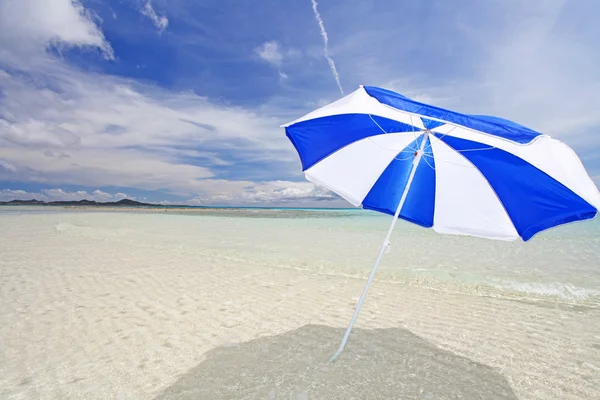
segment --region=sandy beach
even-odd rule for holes
[[[372,287],[344,355],[332,366],[325,363],[336,349],[365,281],[370,265],[356,275],[310,266],[311,246],[335,261],[338,246],[371,247],[364,260],[373,258],[377,249],[357,234],[345,235],[346,244],[318,243],[317,238],[335,240],[336,231],[319,230],[315,240],[305,239],[287,264],[255,254],[276,254],[278,244],[268,240],[284,230],[262,230],[260,223],[234,218],[213,219],[200,217],[105,212],[81,213],[64,210],[52,213],[0,214],[0,397],[4,399],[510,399],[597,399],[600,392],[600,309],[592,302],[498,297],[409,285],[386,278],[385,270]],[[382,231],[374,230],[373,237],[380,237]],[[292,224],[282,219],[280,227]],[[237,241],[228,241],[228,231]]]

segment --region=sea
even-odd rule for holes
[[[393,217],[362,209],[244,208],[133,208],[114,210],[76,208],[0,206],[0,224],[17,224],[27,215],[53,219],[55,231],[98,239],[147,243],[150,237],[152,242],[167,249],[180,249],[196,252],[200,255],[276,267],[306,270],[315,273],[367,278]],[[509,242],[454,235],[443,235],[401,220],[396,226],[389,248],[384,256],[376,279],[468,295],[485,296],[536,301],[548,301],[600,306],[600,218],[594,220],[569,224],[544,231],[527,242],[517,241]]]

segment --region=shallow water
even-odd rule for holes
[[[104,218],[106,211],[65,210],[61,208],[6,207],[0,209],[5,223],[19,223],[18,214],[51,214],[56,221],[55,229],[66,233],[127,242],[142,242],[151,238],[155,245],[196,251],[215,256],[277,266],[311,270],[322,273],[367,276],[387,230],[391,217],[363,210],[237,209],[167,211],[127,210],[118,218]],[[379,280],[400,281],[407,284],[469,294],[559,301],[599,305],[600,301],[600,219],[555,228],[541,233],[528,242],[507,242],[459,236],[444,235],[401,221],[394,232],[390,251],[385,256],[377,276]]]
[[[598,221],[551,230],[527,243],[511,243],[443,235],[401,222],[365,304],[345,354],[331,370],[320,369],[334,350],[354,308],[391,218],[361,211],[243,210],[168,210],[112,210],[0,208],[0,398],[74,398],[99,399],[130,398],[198,398],[245,398],[250,395],[289,398],[299,393],[314,398],[345,398],[364,389],[376,397],[389,398],[390,391],[408,398],[448,397],[479,398],[562,399],[596,399],[600,366],[598,250]]]

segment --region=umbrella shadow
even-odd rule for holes
[[[154,400],[179,399],[403,399],[517,399],[507,380],[492,368],[439,348],[406,330],[398,328],[372,330],[354,329],[344,353],[332,364],[328,365],[327,360],[336,349],[344,330],[320,325],[306,325],[296,330],[275,336],[265,337],[239,344],[217,348],[207,353],[203,362],[183,375],[172,385],[159,394]]]

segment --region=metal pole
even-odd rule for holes
[[[355,309],[348,327],[347,328],[341,343],[335,354],[329,359],[328,363],[332,363],[343,351],[366,296],[369,288],[377,270],[396,223],[407,196],[419,163],[422,157],[424,151],[424,147],[428,137],[429,131],[424,131],[423,138],[419,149],[415,154],[410,174],[405,188],[398,205],[386,237],[382,245],[375,263]]]

